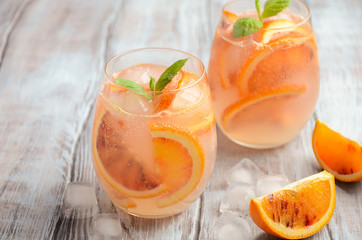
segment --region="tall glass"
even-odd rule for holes
[[[313,112],[316,104],[319,92],[319,69],[318,54],[315,35],[311,25],[310,11],[306,5],[298,0],[292,0],[290,6],[275,16],[263,19],[263,27],[250,35],[242,37],[234,38],[232,32],[235,21],[241,17],[252,17],[258,19],[253,0],[231,0],[223,7],[220,21],[217,27],[212,46],[208,72],[213,99],[216,120],[220,128],[228,138],[240,145],[253,148],[272,148],[286,143],[294,138],[306,124]],[[260,1],[263,7],[264,1]]]
[[[202,192],[211,174],[216,156],[216,136],[215,123],[208,82],[203,64],[195,57],[187,53],[171,49],[155,48],[146,48],[129,51],[112,58],[106,64],[103,78],[100,85],[95,110],[92,143],[93,162],[97,176],[104,190],[115,205],[133,215],[142,217],[155,218],[168,216],[181,212],[197,199]],[[151,75],[157,80],[163,71],[177,60],[185,58],[189,58],[184,66],[162,91],[150,91],[149,84]],[[148,98],[133,89],[122,87],[114,82],[120,78],[130,80],[140,85],[144,88]]]

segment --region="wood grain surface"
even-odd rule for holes
[[[60,1],[40,0],[0,0],[0,207],[0,239],[89,239],[92,231],[92,217],[79,219],[64,217],[64,195],[67,184],[74,182],[87,182],[95,189],[100,213],[117,212],[98,183],[92,166],[90,146],[93,111],[98,86],[106,60],[119,53],[134,48],[155,46],[175,48],[189,52],[199,57],[207,67],[213,35],[225,0],[188,0],[178,1],[156,0],[64,0]],[[213,174],[202,196],[186,211],[178,215],[164,219],[152,220],[133,217],[120,213],[122,232],[121,239],[212,239],[214,225],[220,213],[218,209],[226,187],[225,178],[228,170],[244,157],[251,158],[265,173],[286,175],[291,182],[319,172],[321,168],[315,159],[311,145],[311,135],[316,119],[320,119],[347,136],[362,143],[362,27],[362,0],[308,0],[312,15],[312,23],[317,36],[320,62],[321,90],[315,113],[301,133],[290,144],[271,150],[252,150],[240,147],[228,140],[222,133],[218,131],[218,157]],[[337,203],[334,215],[328,225],[309,239],[323,239],[362,240],[362,182],[348,183],[336,182],[337,194]],[[251,224],[254,239],[276,239]]]

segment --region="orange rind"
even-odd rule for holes
[[[314,128],[312,140],[312,145],[315,156],[322,168],[333,174],[337,180],[345,182],[353,182],[362,180],[362,146],[356,142],[343,136],[339,133],[331,129],[321,121],[317,120]]]
[[[286,98],[297,96],[305,92],[307,88],[303,85],[287,85],[289,86],[273,87],[275,88],[265,89],[248,95],[233,104],[232,104],[225,109],[222,115],[222,124],[225,129],[229,129],[229,127],[236,115],[243,112],[243,111],[256,104],[261,104],[266,103],[275,99]]]
[[[250,203],[249,208],[250,215],[252,219],[261,229],[270,234],[281,238],[290,239],[299,239],[306,238],[320,231],[330,220],[334,212],[336,201],[336,196],[334,176],[326,171],[322,172],[290,184],[275,192],[257,198],[253,198]]]
[[[288,80],[293,79],[293,75],[286,75],[292,72],[297,73],[298,70],[303,68],[312,58],[316,51],[317,47],[314,38],[311,38],[311,33],[304,28],[300,27],[292,27],[296,24],[288,20],[275,20],[264,25],[266,25],[259,33],[260,39],[255,41],[262,42],[261,46],[257,47],[240,70],[237,76],[237,83],[240,95],[243,96],[250,93],[277,85],[283,85],[287,84]]]
[[[126,198],[144,199],[153,198],[157,198],[156,202],[160,208],[166,207],[181,201],[185,198],[196,188],[200,181],[204,170],[205,160],[205,154],[203,149],[197,138],[188,130],[157,122],[149,123],[149,129],[152,137],[153,151],[153,170],[147,169],[143,162],[135,157],[135,154],[118,142],[122,139],[121,135],[123,125],[108,112],[102,108],[97,113],[94,127],[92,145],[95,167],[100,178],[122,197],[117,197],[123,205],[120,206],[134,207]]]

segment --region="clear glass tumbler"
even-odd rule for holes
[[[164,217],[178,213],[184,210],[200,196],[212,172],[216,156],[216,135],[214,115],[208,82],[203,64],[196,57],[184,52],[170,49],[158,48],[147,48],[128,51],[113,58],[107,62],[103,78],[100,85],[95,110],[92,143],[93,162],[97,176],[104,190],[114,204],[130,214],[142,217],[153,218]],[[158,79],[165,69],[178,60],[188,58],[187,62],[162,91],[150,91],[150,77]],[[141,86],[144,90],[121,86],[116,83],[119,79],[126,79]]]
[[[294,138],[306,124],[313,112],[318,98],[319,90],[319,68],[318,53],[315,34],[312,28],[310,12],[307,6],[299,0],[291,0],[290,6],[275,16],[263,19],[263,26],[250,35],[235,38],[233,34],[234,25],[238,18],[247,17],[259,19],[253,0],[231,0],[222,8],[222,15],[216,30],[211,51],[208,73],[213,99],[216,120],[220,128],[228,138],[240,145],[253,148],[270,148],[285,144]],[[265,3],[261,0],[261,6]]]

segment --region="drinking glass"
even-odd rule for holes
[[[115,205],[132,215],[149,218],[155,218],[164,217],[178,213],[184,210],[200,196],[211,174],[216,156],[216,135],[214,115],[208,82],[203,64],[195,57],[185,52],[171,49],[159,48],[145,48],[128,51],[110,59],[105,66],[104,75],[99,88],[94,117],[92,144],[93,163],[98,179],[107,195]],[[157,80],[163,71],[177,60],[189,58],[185,65],[162,91],[151,91],[149,85],[151,75]],[[138,84],[143,87],[144,91],[118,85],[115,80],[120,78],[129,80]]]
[[[253,148],[270,148],[282,145],[292,140],[306,124],[313,112],[316,104],[319,92],[319,62],[315,34],[312,28],[310,12],[307,6],[299,0],[292,0],[289,7],[275,16],[264,19],[262,28],[256,30],[253,34],[242,37],[234,38],[232,32],[234,24],[238,18],[247,17],[258,18],[253,0],[231,0],[223,7],[221,17],[214,36],[211,52],[208,73],[213,100],[216,120],[219,127],[228,138],[240,145]],[[261,6],[265,3],[261,0]]]

